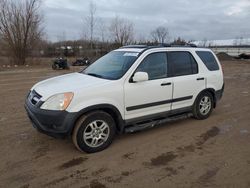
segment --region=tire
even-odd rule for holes
[[[197,97],[193,107],[193,115],[195,119],[203,120],[204,119],[208,118],[212,112],[214,104],[214,99],[211,93],[206,91],[198,95],[198,97]]]
[[[52,64],[52,69],[55,70],[57,69],[57,66],[54,64]]]
[[[72,138],[73,142],[77,149],[83,152],[90,153],[98,152],[103,150],[107,148],[112,142],[114,138],[115,134],[115,123],[113,119],[108,113],[101,111],[96,111],[82,116],[77,122],[73,131]]]

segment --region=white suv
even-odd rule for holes
[[[113,51],[102,57],[84,70],[78,73],[73,73],[48,79],[40,82],[33,86],[25,102],[25,107],[34,127],[40,131],[52,136],[71,136],[76,147],[81,151],[90,152],[88,153],[100,151],[108,147],[116,134],[126,132],[132,132],[147,128],[167,121],[171,118],[178,116],[192,113],[196,119],[206,119],[211,113],[216,106],[217,102],[222,96],[224,88],[223,74],[221,66],[217,58],[210,49],[185,46],[179,47],[172,47],[160,46],[156,47],[142,46],[126,46]]]

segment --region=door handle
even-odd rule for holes
[[[168,83],[162,83],[161,86],[165,86],[173,84],[170,82],[166,82]]]
[[[203,77],[198,78],[196,79],[197,81],[206,79]]]

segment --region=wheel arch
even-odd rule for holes
[[[119,110],[114,106],[110,104],[97,104],[99,105],[95,105],[87,107],[79,111],[76,116],[72,127],[71,128],[70,133],[71,135],[73,131],[76,123],[79,119],[79,118],[85,114],[92,113],[90,112],[97,111],[103,111],[107,113],[112,116],[115,122],[116,128],[116,132],[118,133],[122,133],[124,128],[125,123]]]
[[[199,94],[197,95],[193,105],[194,105],[199,95],[200,96],[202,93],[207,92],[208,92],[212,94],[213,98],[213,104],[214,102],[213,107],[214,108],[216,108],[216,96],[215,92],[216,94],[215,89],[211,88],[207,88],[199,92]]]

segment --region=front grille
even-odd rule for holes
[[[42,96],[38,94],[35,90],[32,90],[30,93],[28,98],[30,102],[34,105],[37,105],[40,100],[42,97]]]

